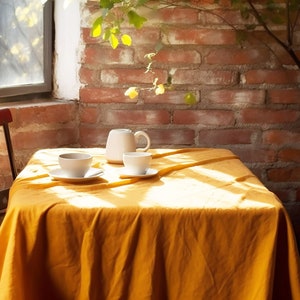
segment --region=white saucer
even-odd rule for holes
[[[96,179],[97,178],[101,175],[103,174],[103,170],[98,168],[90,168],[87,172],[84,177],[70,177],[61,169],[56,169],[49,172],[49,175],[55,179],[58,180],[68,182],[84,182]]]
[[[122,178],[147,178],[152,177],[158,174],[158,170],[154,169],[148,168],[145,174],[132,174],[127,172],[126,168],[123,168],[121,173],[120,176]]]

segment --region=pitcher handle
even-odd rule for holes
[[[140,151],[144,151],[144,152],[148,150],[150,148],[151,142],[149,135],[146,132],[142,131],[138,131],[134,133],[134,135],[136,143],[137,143],[140,137],[144,137],[145,138],[147,143],[145,147],[143,148],[138,148],[135,150]]]

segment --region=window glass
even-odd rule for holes
[[[32,0],[0,0],[0,96],[10,96],[15,95],[49,91],[51,88],[51,60],[52,52],[51,41],[52,39],[51,34],[52,8],[46,3],[52,1]]]

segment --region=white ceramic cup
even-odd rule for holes
[[[65,153],[59,155],[58,160],[60,166],[67,176],[72,177],[84,177],[84,176],[87,172],[91,166],[93,157],[89,154],[85,153]]]
[[[123,153],[123,161],[125,168],[127,174],[132,175],[142,175],[146,174],[147,171],[150,165],[150,164],[152,157],[151,153],[147,152],[127,152]]]

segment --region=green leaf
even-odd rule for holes
[[[92,26],[92,37],[99,37],[101,35],[102,31],[102,27],[103,19],[102,17],[98,17],[94,22]]]
[[[109,28],[107,28],[104,33],[103,36],[103,40],[108,41],[111,35],[111,32]]]
[[[186,104],[192,105],[196,103],[197,102],[196,97],[192,92],[187,93],[184,97],[184,100]]]
[[[131,10],[127,13],[127,14],[129,21],[130,24],[134,25],[135,28],[140,29],[143,25],[143,23],[147,21],[147,19],[137,14],[135,11]]]
[[[132,42],[132,40],[130,36],[126,34],[123,34],[121,38],[121,40],[123,44],[123,45],[130,46],[131,46]]]
[[[150,0],[138,0],[136,6],[137,7],[142,6]]]
[[[99,3],[101,8],[106,8],[111,9],[114,5],[114,1],[108,0],[100,0]]]
[[[119,43],[118,39],[115,34],[111,34],[109,40],[110,44],[113,49],[116,49],[118,47]]]

